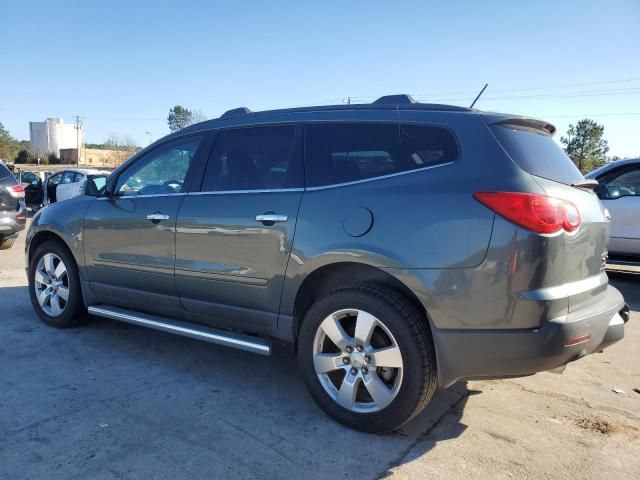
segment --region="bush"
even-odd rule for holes
[[[48,164],[59,164],[61,163],[59,158],[57,157],[55,153],[52,152],[47,155]]]

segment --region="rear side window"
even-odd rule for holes
[[[501,124],[489,126],[507,154],[521,169],[531,174],[566,184],[570,184],[584,178],[580,171],[557,143],[553,140],[549,134],[542,130],[516,125]]]
[[[458,155],[457,144],[451,132],[446,128],[412,124],[308,124],[305,139],[307,183],[309,187],[344,183],[429,167],[454,161]]]
[[[218,135],[206,169],[201,191],[227,191],[277,189],[302,187],[300,160],[296,147],[295,134],[296,129],[294,125],[272,126],[252,127],[221,131]]]

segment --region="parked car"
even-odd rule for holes
[[[636,261],[640,261],[640,219],[640,159],[630,159],[609,163],[587,174],[586,178],[598,180],[599,184],[596,191],[602,202],[611,214],[611,227],[609,247],[610,254],[614,256],[636,257]]]
[[[0,161],[0,250],[4,250],[10,248],[14,243],[20,231],[24,230],[27,216],[24,201],[24,188],[16,179],[8,168]]]
[[[48,176],[43,182],[37,175],[32,172],[26,172],[22,173],[25,184],[26,204],[35,211],[42,207],[52,203],[69,199],[76,196],[84,194],[88,178],[102,177],[106,178],[110,172],[92,169],[83,169],[71,168],[60,171]]]
[[[609,226],[601,202],[580,173],[551,137],[556,128],[546,122],[505,114],[486,113],[455,106],[419,104],[407,96],[389,96],[368,105],[314,107],[254,113],[242,108],[171,134],[138,153],[88,194],[42,210],[34,218],[26,239],[30,297],[35,311],[49,326],[68,327],[82,323],[87,313],[267,355],[271,352],[271,337],[295,344],[302,375],[315,402],[335,420],[369,433],[391,430],[410,420],[428,404],[437,385],[448,387],[460,379],[520,376],[557,368],[622,339],[628,310],[620,293],[609,284],[604,268]]]

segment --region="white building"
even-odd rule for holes
[[[60,157],[60,149],[73,148],[83,144],[83,129],[81,123],[77,130],[75,124],[65,124],[63,119],[59,118],[49,118],[43,122],[30,122],[30,132],[31,150],[32,154],[43,157],[53,152],[57,157]]]

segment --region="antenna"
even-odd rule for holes
[[[476,103],[480,97],[486,89],[488,86],[488,82],[482,89],[472,103],[469,108],[473,108]]]

